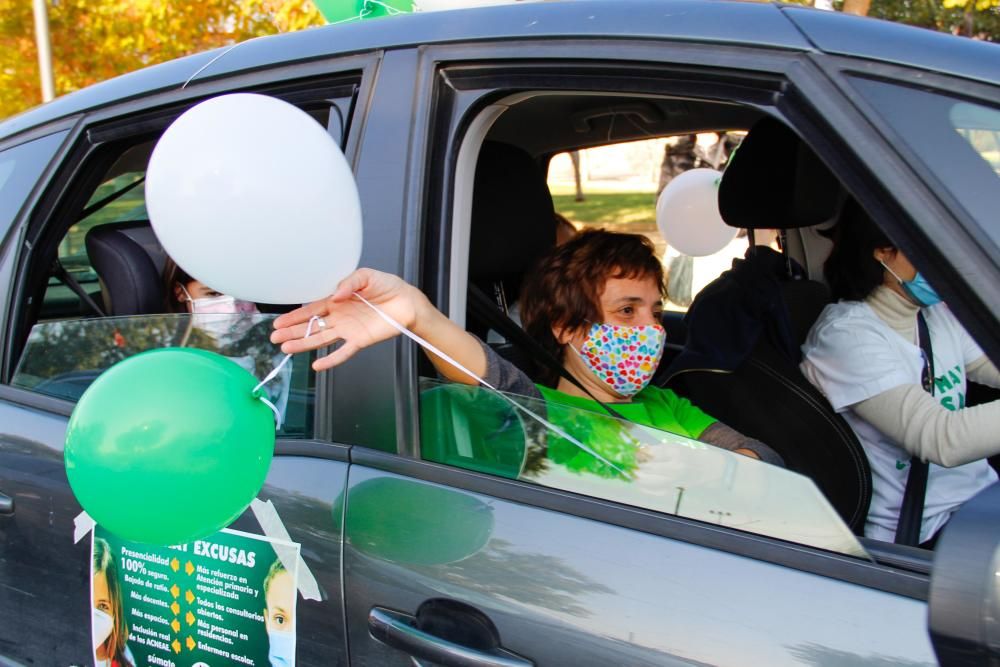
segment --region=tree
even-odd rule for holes
[[[297,30],[325,23],[311,0],[200,0],[196,2],[172,2],[168,0],[49,0],[49,15],[56,94],[61,95],[133,70],[212,48],[229,45],[259,36]],[[0,0],[0,118],[41,103],[41,97],[31,2],[24,0]]]
[[[870,16],[964,36],[990,41],[1000,41],[1000,0],[871,0]]]

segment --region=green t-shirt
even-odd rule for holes
[[[548,419],[575,437],[626,473],[635,469],[639,463],[639,444],[617,419],[613,419],[592,399],[574,396],[536,384],[547,404]],[[631,422],[687,437],[696,439],[716,420],[671,390],[648,386],[628,403],[615,403],[610,406],[617,413]],[[577,472],[590,472],[605,477],[617,477],[619,473],[603,462],[563,438],[549,434],[547,457],[553,461]],[[591,416],[595,412],[601,416]]]
[[[609,405],[614,411],[630,421],[680,435],[696,439],[711,425],[718,420],[703,412],[688,400],[679,396],[671,390],[652,386],[648,386],[636,395],[630,403],[614,403]],[[608,413],[595,401],[589,398],[573,396],[541,385],[536,385],[546,401],[607,415]]]

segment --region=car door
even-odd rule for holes
[[[345,136],[350,119],[363,117],[374,56],[356,56],[273,73],[256,65],[252,74],[230,73],[228,79],[169,93],[167,115],[147,110],[148,101],[110,107],[82,118],[69,139],[70,149],[48,172],[52,179],[38,179],[67,130],[39,140],[37,163],[20,157],[19,146],[1,154],[18,160],[16,176],[30,179],[18,195],[23,200],[38,182],[39,202],[22,210],[5,237],[2,274],[3,293],[13,295],[3,323],[6,372],[0,390],[0,614],[0,659],[29,664],[88,664],[94,659],[91,638],[91,546],[86,522],[79,523],[81,509],[69,487],[62,460],[67,420],[81,391],[117,358],[152,347],[176,344],[176,339],[160,334],[179,322],[158,314],[118,318],[96,317],[84,302],[67,305],[73,294],[48,276],[49,258],[75,252],[72,272],[87,293],[97,289],[98,281],[82,248],[86,228],[145,217],[141,187],[115,199],[120,205],[101,208],[107,194],[123,176],[134,184],[144,171],[150,141],[177,115],[202,97],[234,90],[252,90],[281,97],[303,108],[330,130],[351,157],[357,146]],[[259,499],[273,511],[248,511],[230,527],[248,533],[299,543],[296,653],[301,664],[346,664],[340,573],[341,528],[333,509],[347,481],[348,447],[334,443],[322,425],[322,394],[305,355],[289,364],[287,417],[277,438],[275,456]],[[273,315],[259,315],[252,328],[260,340],[240,339],[244,355],[254,355],[257,368],[279,361],[266,339]],[[195,629],[179,631],[176,653],[213,641],[204,634],[200,621]],[[249,623],[256,641],[267,643],[265,625]],[[183,658],[165,647],[162,660]],[[130,617],[130,627],[144,622]],[[146,158],[133,161],[136,150]]]
[[[728,507],[694,517],[678,509],[686,491],[671,487],[669,501],[648,502],[637,497],[495,469],[495,461],[478,459],[475,437],[444,458],[430,453],[428,441],[476,420],[426,413],[425,368],[412,342],[394,342],[395,406],[355,403],[363,437],[354,441],[345,510],[344,573],[347,623],[352,664],[602,665],[607,664],[936,664],[925,625],[929,556],[904,557],[878,545],[839,553],[789,536],[757,531],[757,519],[784,521],[791,507],[811,507],[822,515],[823,497],[811,495],[733,525]],[[415,110],[404,160],[410,170],[401,204],[373,197],[362,176],[386,159],[376,150],[362,155],[358,173],[363,202],[405,220],[404,250],[383,255],[377,268],[391,267],[422,287],[452,319],[464,323],[473,171],[480,145],[516,105],[543,95],[630,93],[742,104],[802,124],[803,135],[816,132],[810,121],[824,111],[803,102],[798,88],[826,78],[802,53],[714,44],[525,38],[513,43],[423,47],[418,54],[393,53],[407,80],[426,82],[391,96]],[[335,372],[363,384],[376,362],[378,382],[389,378],[387,345],[367,351],[365,364],[350,362]],[[709,469],[724,480],[731,460]],[[519,127],[506,124],[504,137],[516,142]],[[799,484],[781,470],[779,486]]]

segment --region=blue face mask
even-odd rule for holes
[[[929,307],[941,302],[941,298],[927,280],[918,272],[911,281],[906,281],[903,280],[883,262],[880,261],[883,267],[893,275],[913,301],[918,305],[922,307]]]
[[[942,300],[927,280],[918,272],[912,281],[902,282],[902,286],[915,302],[924,307],[929,307],[941,302]]]
[[[268,631],[269,645],[269,660],[272,667],[290,667],[295,664],[295,633],[288,631]]]

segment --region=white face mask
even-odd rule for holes
[[[107,639],[110,635],[113,628],[114,620],[111,615],[101,610],[94,608],[92,616],[92,622],[93,626],[92,631],[93,647],[95,652]]]
[[[194,299],[183,285],[179,285],[184,293],[187,299],[191,304],[191,312],[199,314],[253,314],[259,312],[252,302],[243,301],[228,295],[224,295]]]

